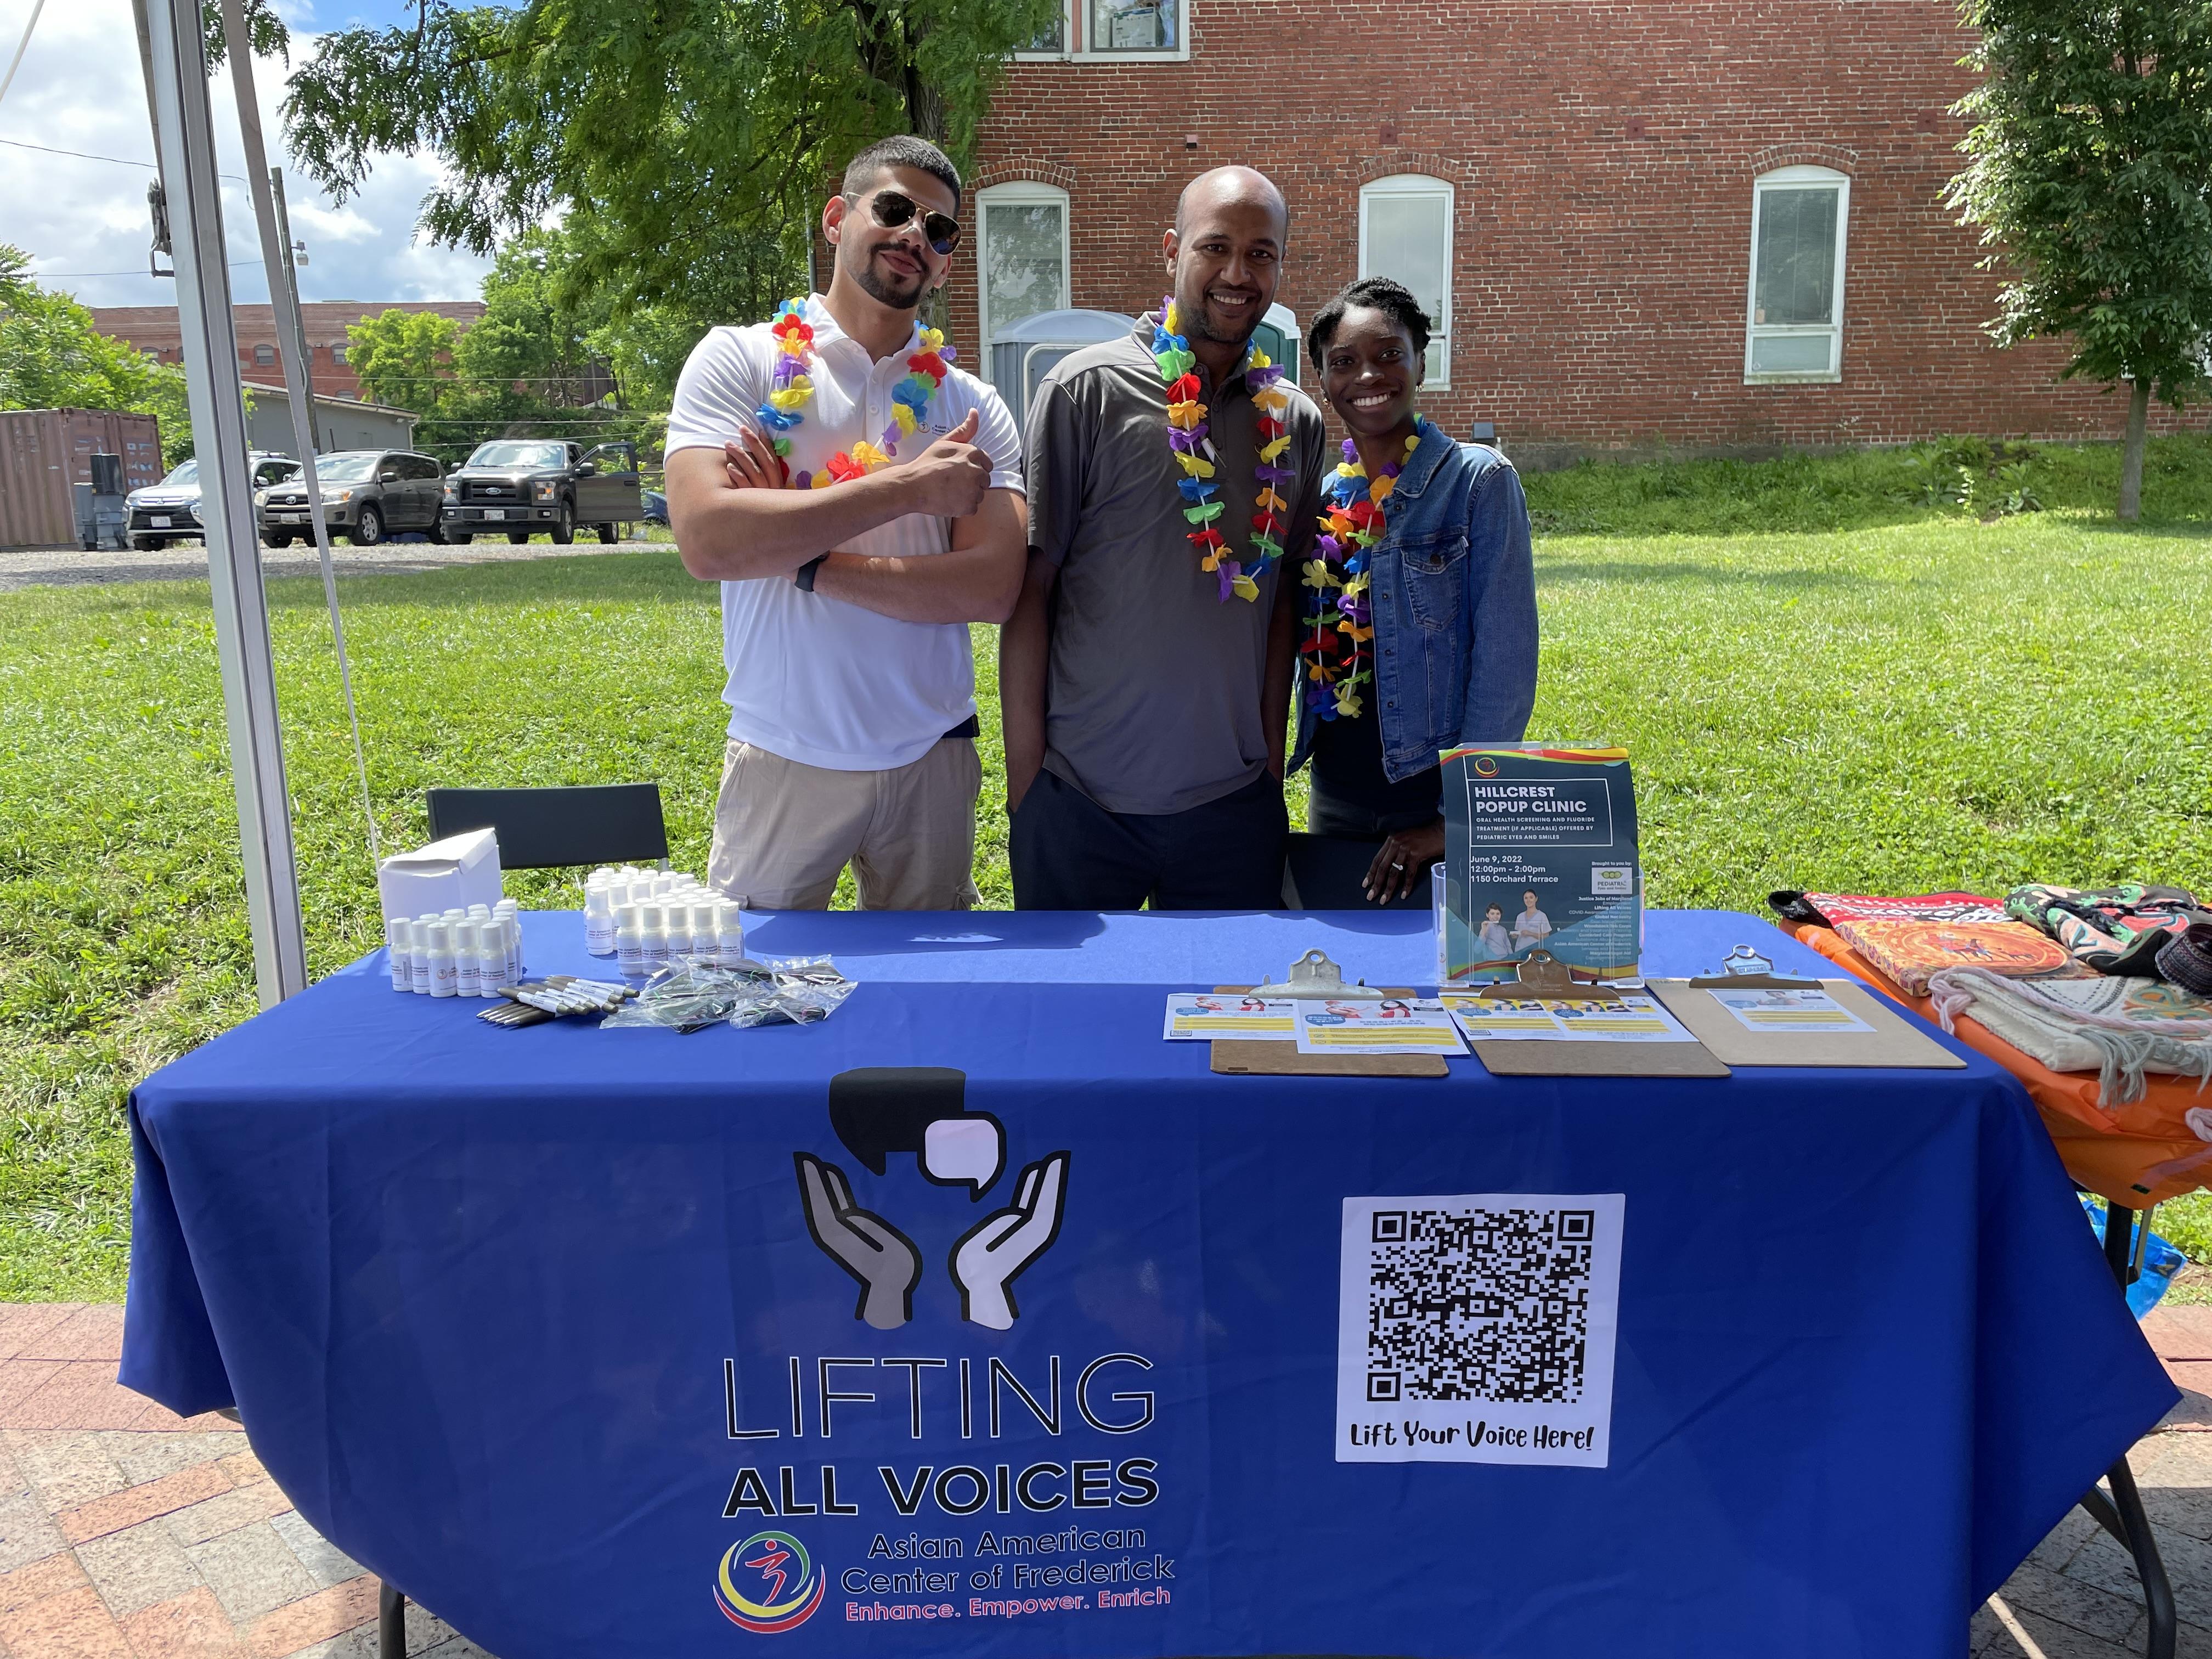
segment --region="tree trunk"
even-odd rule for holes
[[[2147,418],[2152,388],[2147,378],[2138,378],[2132,382],[2130,408],[2123,453],[2117,516],[2123,521],[2134,521],[2140,518],[2142,470],[2147,441]]]

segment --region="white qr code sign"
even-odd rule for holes
[[[1625,1195],[1488,1194],[1344,1200],[1340,1310],[1336,1462],[1468,1462],[1603,1467],[1607,1463]]]

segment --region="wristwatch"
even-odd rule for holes
[[[815,556],[798,568],[793,575],[794,585],[802,591],[811,592],[814,591],[817,574],[828,556],[824,553]]]

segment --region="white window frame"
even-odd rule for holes
[[[1063,48],[1057,52],[1017,51],[1011,55],[1015,62],[1065,62],[1074,55],[1076,15],[1079,0],[1062,0],[1061,13]]]
[[[1455,188],[1449,181],[1425,174],[1401,173],[1372,180],[1360,186],[1358,233],[1358,276],[1363,279],[1376,274],[1370,267],[1368,238],[1370,200],[1380,197],[1441,197],[1446,207],[1441,315],[1432,319],[1432,343],[1440,345],[1438,372],[1425,382],[1426,389],[1449,389],[1452,354],[1453,277],[1455,261]]]
[[[994,326],[989,317],[987,270],[989,214],[994,206],[1056,205],[1061,210],[1060,283],[1056,304],[1048,309],[1066,309],[1071,307],[1072,259],[1072,208],[1067,191],[1042,181],[1011,180],[988,186],[975,193],[975,228],[974,266],[976,275],[977,330],[981,358],[981,374],[987,381],[994,380]]]
[[[1774,169],[1754,178],[1746,302],[1743,377],[1746,385],[1840,383],[1850,183],[1849,175],[1829,167],[1803,163]],[[1772,188],[1802,188],[1809,185],[1834,186],[1838,193],[1832,279],[1833,314],[1828,325],[1762,325],[1755,322],[1760,225],[1765,194]],[[1826,369],[1788,372],[1753,371],[1753,345],[1760,337],[1814,337],[1826,335],[1830,342],[1829,362]]]
[[[1075,14],[1067,39],[1070,49],[1067,57],[1073,61],[1144,63],[1167,63],[1188,61],[1190,56],[1191,14],[1195,0],[1176,0],[1181,15],[1177,42],[1172,50],[1116,51],[1104,47],[1092,48],[1088,28],[1092,0],[1071,0],[1070,10]]]

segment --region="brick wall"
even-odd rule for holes
[[[1947,111],[1969,86],[1953,0],[1583,2],[1507,0],[1474,5],[1389,6],[1352,0],[1191,0],[1188,62],[1016,62],[981,131],[972,188],[1021,178],[1060,185],[1071,193],[1072,303],[1128,313],[1147,308],[1163,290],[1159,241],[1182,183],[1205,167],[1237,161],[1261,167],[1284,187],[1294,216],[1279,298],[1305,319],[1357,270],[1359,185],[1393,173],[1429,173],[1455,185],[1452,386],[1424,401],[1449,428],[1492,419],[1509,447],[1534,455],[1655,447],[1716,452],[1897,441],[1948,433],[2066,437],[2117,435],[2125,416],[2122,398],[2054,379],[2062,355],[2047,346],[1996,350],[1984,336],[1999,279],[1975,267],[1981,251],[1940,203],[1965,125]],[[1850,182],[1840,383],[1746,386],[1743,373],[1753,178],[1773,167],[1807,161],[1845,172]],[[950,293],[954,338],[975,338],[975,255],[963,252]]]
[[[413,301],[308,301],[301,306],[303,327],[307,338],[316,395],[358,399],[361,386],[351,366],[336,360],[336,352],[349,346],[348,326],[389,309],[443,313],[465,330],[483,315],[485,307],[479,301],[442,302]],[[180,326],[175,307],[94,307],[94,328],[169,362],[183,362]],[[267,304],[240,304],[234,307],[234,326],[238,339],[240,378],[252,384],[283,386],[284,381],[274,307]]]

